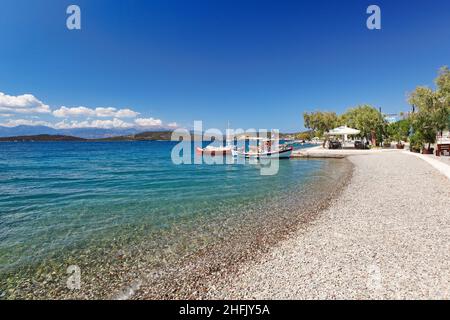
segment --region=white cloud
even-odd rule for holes
[[[135,119],[135,124],[136,124],[141,127],[149,127],[162,126],[162,122],[160,119],[148,118],[137,118],[139,119]]]
[[[8,120],[8,121],[4,123],[0,123],[0,126],[7,127],[14,127],[22,125],[31,126],[45,126],[52,127],[52,124],[48,122],[39,120],[19,119],[15,119],[11,120]]]
[[[110,120],[100,120],[102,119],[80,121],[72,120],[70,121],[66,119],[56,123],[41,120],[23,119],[10,119],[6,122],[0,124],[0,126],[7,127],[14,127],[22,125],[31,126],[45,126],[56,129],[76,129],[87,128],[110,129],[125,129],[134,128],[139,129],[157,127],[164,127],[163,123],[160,119],[148,118],[141,118],[135,119],[134,123],[132,122],[127,122],[117,118]],[[172,129],[177,127],[177,123],[173,122],[167,124],[165,127]]]
[[[106,108],[102,107],[100,107],[95,109],[95,115],[98,117],[114,117],[116,113],[116,109],[111,107]]]
[[[134,128],[138,129],[159,127],[174,128],[178,126],[176,122],[172,122],[165,125],[162,120],[151,117],[145,118],[136,118],[141,114],[129,108],[118,109],[113,107],[103,107],[91,108],[82,106],[74,107],[70,107],[62,106],[55,110],[53,110],[48,106],[31,94],[27,94],[15,96],[7,95],[0,92],[0,117],[9,118],[6,122],[0,124],[0,126],[13,127],[21,125],[36,126],[46,126],[57,129],[80,128],[102,128],[106,129],[129,128]],[[26,119],[15,119],[16,114],[27,114]],[[55,121],[51,121],[51,116],[62,119]],[[121,119],[134,118],[134,120],[126,121]],[[48,116],[41,118],[43,114],[48,114]],[[31,115],[36,114],[36,116]]]
[[[53,112],[53,116],[61,118],[74,117],[82,116],[87,117],[104,117],[127,118],[131,118],[135,117],[139,115],[139,113],[127,108],[128,109],[123,109],[117,110],[116,108],[108,107],[100,107],[93,109],[81,106],[77,107],[68,108],[68,107],[63,106]]]
[[[67,129],[80,128],[84,128],[89,127],[89,122],[87,121],[80,122],[78,121],[68,121],[64,120],[62,121],[57,123],[53,125],[55,127],[53,128],[62,129]]]
[[[96,128],[130,128],[134,126],[132,123],[125,122],[122,120],[115,118],[112,120],[95,120],[91,122],[91,125]]]
[[[82,106],[73,108],[68,108],[64,106],[60,107],[62,108],[52,111],[54,116],[62,118],[74,116],[86,116],[86,117],[95,115],[95,111],[91,109]]]
[[[81,121],[68,121],[64,120],[55,124],[54,127],[58,129],[64,129],[85,128],[91,128],[114,129],[123,129],[135,127],[133,123],[129,123],[117,118],[115,118],[111,120],[103,120]]]
[[[50,107],[39,100],[31,94],[27,94],[16,96],[11,96],[0,92],[0,111],[18,113],[26,114],[37,113],[51,113]]]
[[[140,113],[127,108],[128,109],[121,109],[116,113],[116,117],[121,118],[132,118],[137,117]]]

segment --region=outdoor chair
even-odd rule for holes
[[[440,156],[445,154],[444,153],[445,151],[450,154],[450,144],[437,144],[436,152],[436,156]]]

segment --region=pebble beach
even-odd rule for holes
[[[358,155],[347,157],[354,165],[353,177],[341,194],[305,228],[301,228],[287,239],[280,242],[259,258],[241,265],[238,272],[228,275],[218,282],[210,284],[206,296],[211,299],[450,299],[450,180],[423,160],[401,152],[386,152],[369,155]]]
[[[313,174],[315,182],[279,195],[274,201],[256,203],[220,217],[198,220],[195,229],[176,228],[174,235],[184,234],[191,237],[184,242],[192,244],[191,238],[200,237],[199,231],[219,239],[194,250],[172,252],[180,258],[174,259],[169,255],[154,256],[158,251],[150,244],[156,236],[138,237],[126,247],[117,239],[120,248],[101,246],[102,250],[81,256],[77,254],[75,262],[83,268],[82,290],[67,290],[64,280],[66,276],[64,267],[68,262],[55,259],[45,269],[21,274],[26,281],[7,283],[2,298],[61,299],[450,299],[450,180],[427,161],[410,153],[393,150],[378,151],[346,155],[345,159],[328,159],[322,163],[327,169]],[[292,165],[304,167],[310,160],[293,160]],[[156,259],[162,262],[157,266],[152,262]],[[136,229],[131,235],[138,236]]]

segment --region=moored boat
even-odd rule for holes
[[[270,158],[281,158],[285,159],[290,157],[294,148],[292,144],[278,144],[278,140],[265,138],[261,137],[244,137],[248,140],[256,141],[256,145],[252,146],[249,146],[248,151],[245,148],[233,150],[232,152],[234,156],[249,158],[253,159]]]
[[[208,146],[204,148],[197,147],[196,150],[197,154],[201,154],[214,156],[217,155],[227,155],[232,154],[232,146],[222,146],[216,147],[212,146]]]
[[[272,158],[288,159],[291,156],[293,149],[292,145],[287,147],[277,150],[265,152],[245,152],[237,150],[232,153],[236,155],[236,156],[243,157],[251,159]]]

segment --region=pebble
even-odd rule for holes
[[[341,195],[304,232],[299,232],[274,246],[266,255],[265,259],[250,261],[241,266],[240,273],[210,284],[207,298],[213,299],[450,299],[450,181],[424,161],[403,153],[393,152],[373,155],[350,156],[349,160],[355,165],[352,180]]]

